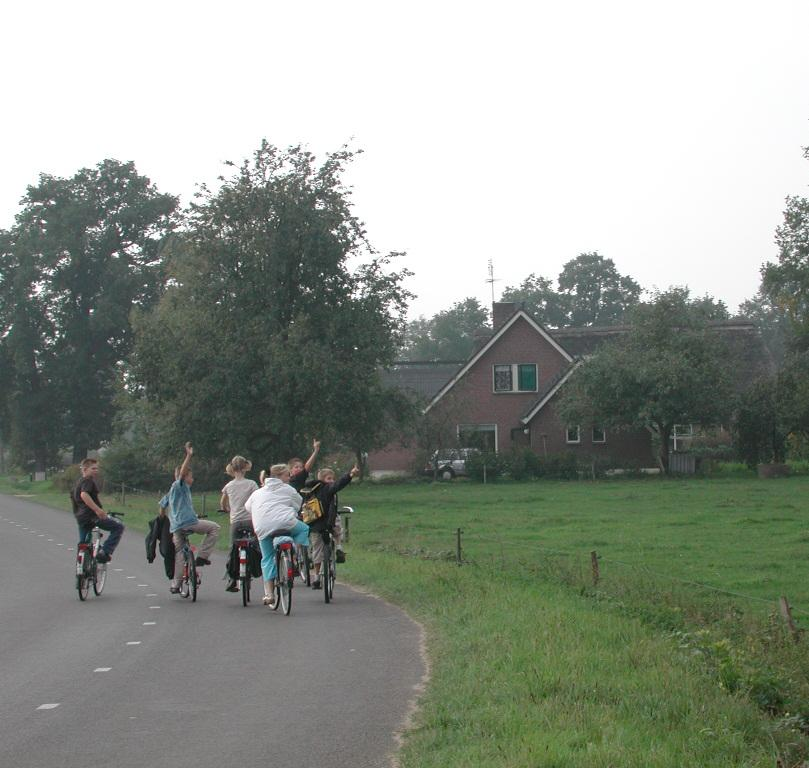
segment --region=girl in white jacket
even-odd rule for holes
[[[276,573],[275,556],[271,533],[282,530],[287,531],[296,544],[308,545],[309,527],[298,519],[297,515],[302,505],[302,498],[298,492],[288,484],[290,473],[287,464],[278,464],[272,466],[263,486],[254,492],[247,500],[244,507],[251,515],[254,529],[259,542],[262,554],[261,565],[265,591],[264,604],[274,608],[274,592]]]

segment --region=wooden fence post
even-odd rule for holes
[[[779,601],[781,614],[796,643],[800,641],[800,631],[794,621],[791,608],[786,597],[785,596],[781,596]]]
[[[596,551],[591,551],[590,556],[591,556],[591,560],[593,583],[594,586],[597,586],[600,578],[600,574],[598,560],[598,556]]]
[[[350,539],[350,520],[351,514],[346,514],[348,515],[343,515],[342,520],[343,518],[344,538],[345,542],[348,543]]]
[[[456,562],[458,566],[462,565],[462,548],[461,541],[462,529],[458,528],[456,531]]]

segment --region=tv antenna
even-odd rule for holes
[[[499,281],[499,279],[495,279],[494,275],[493,260],[490,258],[488,261],[488,271],[489,277],[485,282],[490,284],[491,286],[492,304],[495,304],[494,283]]]

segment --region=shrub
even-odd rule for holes
[[[538,477],[540,473],[540,460],[538,455],[533,451],[527,448],[513,450],[502,459],[503,469],[512,479],[519,481]]]
[[[52,484],[55,489],[69,493],[73,489],[81,475],[80,469],[78,465],[71,465],[66,468],[52,477]]]
[[[159,490],[171,482],[172,478],[162,467],[156,466],[146,452],[131,444],[114,444],[105,451],[101,459],[101,468],[105,481],[109,486],[106,492],[112,492],[112,488],[119,487],[122,483],[131,488],[153,490]]]
[[[470,478],[477,481],[484,481],[484,476],[487,483],[496,480],[502,476],[504,472],[505,462],[501,456],[492,452],[482,453],[470,455],[466,460],[466,470]]]
[[[579,470],[577,456],[571,452],[560,454],[555,454],[544,457],[539,460],[539,476],[549,479],[561,479],[565,480],[578,479],[579,475]]]

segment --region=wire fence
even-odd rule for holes
[[[809,617],[809,610],[791,605],[786,595],[758,596],[675,575],[649,566],[603,555],[594,550],[587,552],[576,552],[545,547],[535,542],[505,540],[501,534],[488,531],[478,534],[458,528],[451,531],[439,525],[433,525],[417,533],[409,532],[405,526],[385,524],[375,520],[375,530],[381,528],[381,539],[407,542],[394,546],[387,544],[381,546],[402,555],[451,562],[457,566],[477,566],[488,564],[512,575],[517,568],[527,573],[540,573],[585,589],[597,589],[608,593],[612,590],[624,594],[645,592],[648,597],[659,597],[662,585],[682,588],[723,599],[715,607],[726,612],[740,601],[769,608],[769,613],[780,613],[785,624],[797,639],[802,631],[794,623],[794,616]],[[439,541],[447,547],[436,548]],[[623,570],[623,574],[616,574],[615,569]]]

